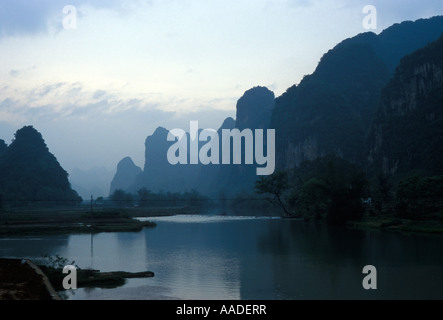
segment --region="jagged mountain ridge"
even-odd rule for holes
[[[220,165],[171,165],[167,159],[168,150],[175,142],[167,141],[169,131],[162,127],[157,128],[153,135],[147,138],[145,144],[145,163],[143,171],[133,180],[133,184],[129,187],[120,183],[114,183],[111,190],[122,189],[134,193],[143,187],[154,192],[180,192],[194,190],[207,195],[215,196],[222,190],[229,194],[251,189],[256,179],[255,166],[239,165],[221,165],[222,133],[223,129],[231,130],[236,128],[241,131],[246,128],[253,129],[265,129],[269,127],[270,119],[275,103],[275,94],[267,88],[259,86],[246,91],[237,104],[237,119],[227,118],[218,130],[220,151],[219,156]],[[189,149],[190,137],[187,133],[188,145],[187,151],[189,160],[190,147]],[[199,150],[207,142],[199,142]],[[116,176],[123,173],[118,168]]]
[[[369,150],[368,155],[369,171],[374,174],[381,173],[385,175],[400,178],[414,171],[427,175],[443,175],[443,159],[441,155],[443,150],[443,34],[438,40],[404,58],[396,71],[395,76],[384,89],[378,111],[368,139]]]
[[[365,142],[381,97],[382,90],[387,84],[401,58],[437,39],[443,32],[443,17],[436,17],[429,19],[423,19],[394,25],[378,35],[371,33],[364,33],[344,41],[324,55],[314,73],[304,78],[299,85],[289,88],[286,93],[277,99],[271,126],[277,130],[278,168],[291,169],[306,160],[312,160],[328,154],[334,154],[361,166],[365,166]]]
[[[299,85],[294,85],[278,98],[274,97],[270,114],[268,108],[258,109],[250,108],[244,114],[238,109],[235,125],[238,129],[248,127],[240,122],[244,119],[249,119],[256,127],[261,125],[252,118],[258,114],[270,118],[269,128],[276,129],[277,169],[292,169],[306,160],[311,160],[331,154],[337,155],[362,167],[367,165],[368,137],[384,89],[388,84],[402,58],[425,46],[430,42],[436,40],[443,32],[443,16],[395,24],[380,34],[364,33],[343,41],[324,55],[314,73],[305,77]],[[180,191],[197,186],[196,190],[207,194],[210,190],[214,195],[224,191],[237,192],[244,190],[251,191],[253,182],[256,176],[251,175],[246,166],[232,166],[224,168],[196,167],[189,171],[183,170],[176,171],[171,181],[169,173],[171,169],[162,170],[160,165],[145,165],[144,173],[138,177],[132,191],[141,186],[146,186],[170,192],[168,185]],[[166,154],[168,148],[164,144],[162,149],[152,149],[148,152],[147,143],[147,161],[151,154]],[[256,98],[253,103],[266,101],[270,97]],[[166,140],[167,130],[165,129],[162,140]],[[247,91],[236,106],[248,95]],[[247,176],[247,183],[242,183]],[[263,110],[262,114],[256,110]],[[164,159],[157,164],[164,163]]]

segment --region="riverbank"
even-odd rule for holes
[[[62,284],[65,276],[61,269],[43,265],[38,266],[29,260],[25,259],[4,259],[0,258],[0,300],[63,300],[63,288]],[[77,269],[77,288],[115,288],[124,285],[127,279],[140,278],[149,278],[154,277],[154,273],[149,271],[133,273],[120,271],[116,272],[100,272],[99,270]]]
[[[366,216],[361,221],[357,221],[349,222],[347,226],[351,228],[368,229],[372,229],[386,231],[409,233],[438,234],[443,235],[443,220],[419,220],[401,219],[396,217],[390,216],[380,216],[376,217]]]
[[[75,234],[111,232],[138,232],[147,227],[156,227],[155,223],[148,221],[138,221],[135,217],[151,217],[178,214],[180,212],[178,208],[168,209],[150,209],[142,210],[137,208],[119,209],[97,209],[93,211],[88,211],[83,208],[49,208],[47,209],[40,208],[36,209],[19,209],[7,211],[0,214],[0,237],[58,234]]]
[[[11,210],[0,214],[0,237],[45,235],[68,234],[95,234],[105,232],[139,232],[146,228],[151,228],[157,225],[148,218],[192,214],[196,211],[189,208],[174,207],[168,208],[142,208],[138,207],[118,209],[106,208],[97,208],[90,212],[84,207],[80,208],[31,208]],[[380,230],[385,231],[436,234],[443,234],[443,219],[411,220],[398,218],[392,215],[371,216],[367,215],[361,220],[347,223],[347,227],[351,228]],[[147,218],[142,221],[136,218]]]
[[[0,259],[0,300],[60,300],[60,298],[52,286],[45,274],[35,265],[30,260],[6,259]]]
[[[124,285],[127,279],[144,278],[151,278],[155,276],[154,272],[148,271],[134,273],[121,271],[111,272],[100,272],[100,270],[82,269],[77,269],[77,288],[103,288],[110,289],[119,287]],[[46,275],[54,288],[61,294],[64,290],[63,285],[63,280],[66,275],[61,268],[56,268],[43,265],[38,266]]]

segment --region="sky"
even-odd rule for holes
[[[443,0],[368,1],[350,0],[329,1],[323,0],[105,0],[71,0],[67,1],[39,0],[0,0],[0,138],[10,143],[16,131],[26,125],[32,125],[41,132],[50,150],[69,173],[76,168],[84,170],[100,166],[114,171],[120,159],[130,156],[138,166],[144,167],[144,141],[159,125],[168,129],[180,128],[189,131],[189,121],[199,121],[200,127],[218,129],[226,117],[235,117],[236,101],[249,89],[256,86],[266,86],[278,96],[307,75],[313,73],[322,56],[344,39],[369,31],[378,33],[395,23],[443,14]],[[377,10],[376,29],[368,30],[364,22],[368,14],[362,9],[369,4]]]

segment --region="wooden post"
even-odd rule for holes
[[[93,203],[93,195],[91,195],[91,201],[90,205],[91,215],[92,220],[94,223],[94,218]]]

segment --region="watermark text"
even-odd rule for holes
[[[238,129],[229,130],[223,128],[221,138],[218,131],[211,129],[207,129],[200,131],[198,121],[191,121],[189,136],[183,129],[174,129],[169,132],[167,139],[170,142],[175,142],[169,149],[167,155],[168,162],[172,165],[195,165],[199,164],[208,165],[228,165],[232,164],[237,165],[243,164],[250,165],[258,164],[256,171],[259,176],[272,175],[275,170],[275,130],[272,129],[266,130],[266,137],[263,129],[258,129],[254,131],[250,129],[245,129],[241,131]],[[200,148],[200,142],[206,143]],[[264,150],[266,146],[266,155]]]

